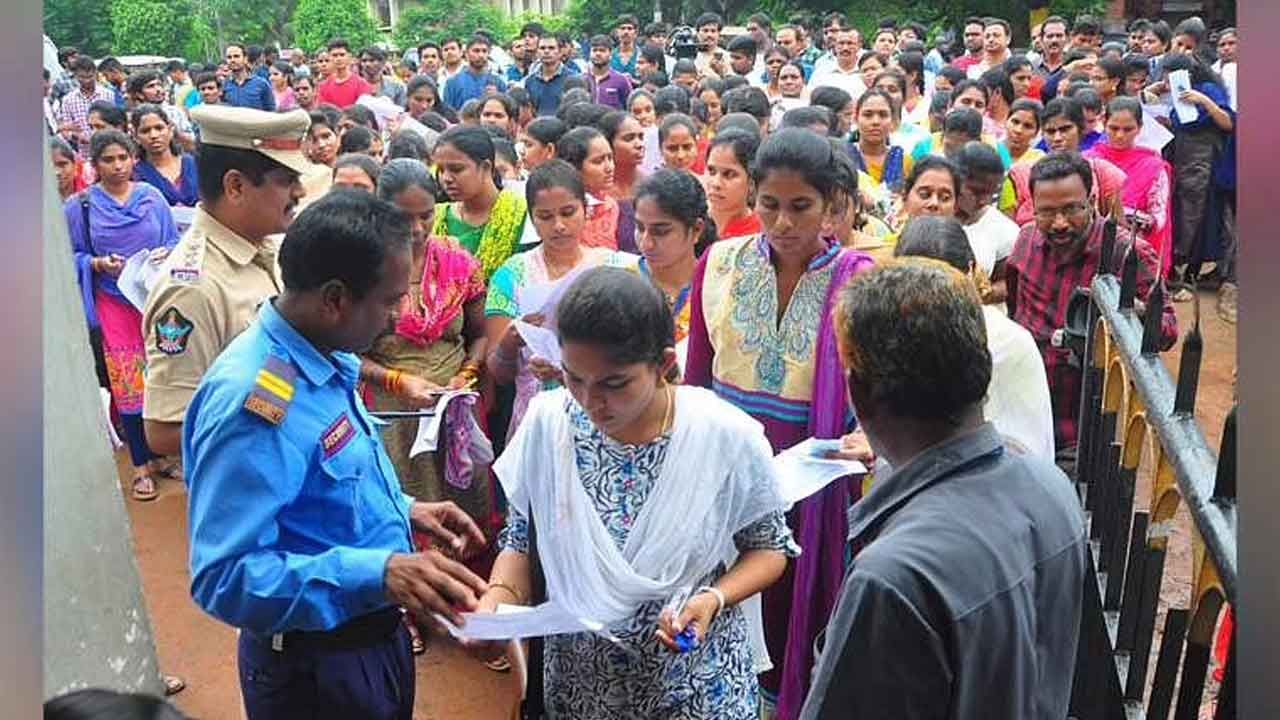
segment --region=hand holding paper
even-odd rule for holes
[[[840,477],[864,474],[868,471],[862,462],[830,458],[828,454],[841,451],[842,443],[840,439],[819,440],[810,438],[778,454],[774,459],[774,467],[777,473],[780,493],[786,502],[795,503],[821,490]]]

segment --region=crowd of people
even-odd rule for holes
[[[549,600],[607,630],[550,636],[540,645],[546,714],[559,718],[1065,717],[1077,644],[1086,534],[1073,487],[1082,365],[1064,336],[1071,297],[1100,271],[1137,260],[1137,314],[1159,313],[1162,350],[1177,341],[1175,303],[1216,285],[1220,317],[1235,323],[1236,30],[1137,18],[1113,41],[1093,17],[1048,17],[1019,50],[1006,19],[967,18],[953,46],[934,43],[920,23],[885,21],[868,37],[835,12],[815,28],[752,14],[743,33],[726,39],[723,19],[710,13],[679,29],[626,17],[580,44],[530,23],[502,47],[486,32],[391,53],[334,39],[316,53],[228,44],[222,63],[138,71],[63,49],[64,74],[46,78],[45,116],[91,338],[133,466],[132,498],[154,500],[159,480],[184,475],[189,494],[192,598],[210,614],[240,629],[239,672],[248,717],[412,717],[414,662],[442,618]],[[785,503],[773,457],[811,438],[829,441],[828,456],[872,468]],[[516,643],[466,642],[477,660],[503,673],[524,649]],[[417,420],[449,394],[437,443],[420,453]],[[139,263],[159,275],[140,300],[132,288]],[[548,329],[558,338],[558,354],[536,340]]]

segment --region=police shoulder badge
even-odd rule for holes
[[[267,359],[262,368],[258,371],[255,384],[243,406],[248,411],[275,425],[279,425],[283,421],[294,395],[294,382],[297,372],[293,365],[279,356],[272,354]]]
[[[156,346],[161,353],[172,356],[183,353],[187,348],[194,325],[175,306],[171,306],[162,313],[155,324]]]

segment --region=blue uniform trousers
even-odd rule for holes
[[[412,720],[415,694],[415,668],[407,629],[401,624],[385,640],[364,648],[351,650],[320,650],[304,647],[276,651],[272,649],[270,636],[264,638],[245,631],[240,634],[238,660],[241,688],[248,720],[325,719]]]

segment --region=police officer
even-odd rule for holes
[[[284,292],[261,306],[256,321],[216,358],[192,399],[184,424],[182,448],[187,470],[193,599],[207,612],[240,629],[239,674],[248,718],[412,718],[415,678],[409,638],[397,606],[405,606],[424,619],[437,612],[458,623],[460,610],[472,610],[487,584],[463,566],[436,551],[413,553],[410,527],[432,533],[440,543],[464,555],[485,545],[476,523],[452,503],[421,503],[403,493],[381,440],[378,421],[367,412],[356,391],[361,361],[354,353],[366,350],[380,333],[389,332],[407,289],[410,266],[410,220],[393,205],[360,191],[336,190],[317,200],[290,225],[279,254]]]
[[[277,245],[267,237],[285,231],[304,192],[302,181],[324,169],[309,162],[301,151],[303,137],[310,126],[307,112],[274,113],[224,105],[200,105],[190,112],[202,131],[197,164],[200,201],[190,227],[165,262],[143,312],[146,353],[146,376],[143,414],[146,437],[153,452],[174,456],[179,450],[183,414],[201,377],[226,345],[249,325],[260,303],[281,290],[275,258]]]

